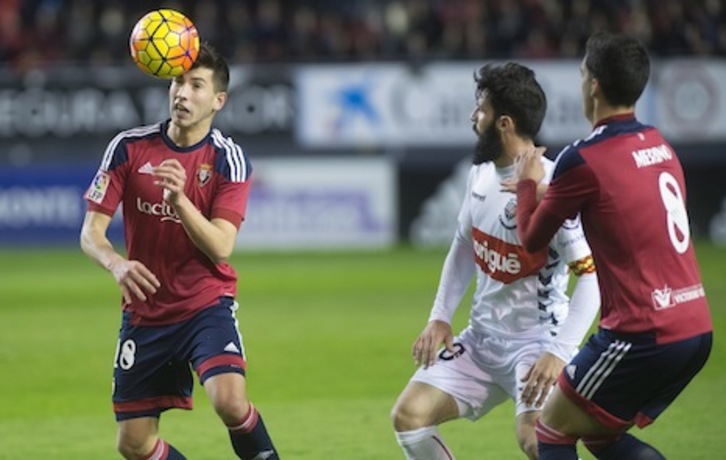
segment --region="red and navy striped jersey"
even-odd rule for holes
[[[187,147],[177,147],[167,135],[168,121],[124,131],[111,140],[105,152],[99,169],[85,196],[89,210],[113,216],[120,204],[123,215],[127,258],[141,262],[155,274],[161,283],[161,288],[144,303],[137,299],[123,308],[132,314],[134,324],[155,325],[177,323],[188,318],[200,310],[218,303],[220,296],[235,296],[237,276],[230,264],[212,262],[188,237],[173,207],[163,199],[163,188],[153,184],[152,168],[169,159],[177,159],[188,172],[184,192],[207,219],[224,218],[239,227],[244,218],[249,191],[251,166],[239,145],[214,128],[204,139],[195,145]]]
[[[567,147],[558,156],[552,181],[542,201],[536,205],[532,181],[523,181],[518,188],[519,206],[518,215],[520,236],[530,250],[546,245],[563,220],[581,214],[584,230],[595,259],[602,298],[600,327],[624,333],[654,332],[659,343],[674,342],[712,330],[710,315],[691,239],[685,199],[685,182],[681,164],[673,149],[654,127],[643,125],[632,114],[605,119],[596,125],[590,136]]]

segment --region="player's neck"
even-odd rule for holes
[[[599,124],[603,120],[617,116],[621,115],[632,114],[636,108],[633,106],[610,106],[606,104],[598,104],[596,103],[594,108],[592,124],[595,126]]]
[[[534,144],[532,140],[519,138],[520,137],[514,137],[509,140],[510,141],[505,143],[502,156],[493,161],[496,167],[501,168],[513,165],[518,156],[533,148]]]
[[[170,139],[179,147],[188,147],[196,144],[200,142],[205,138],[209,131],[210,127],[206,125],[202,126],[198,124],[192,127],[186,128],[179,127],[173,123],[169,123],[167,134]]]

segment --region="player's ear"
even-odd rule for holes
[[[595,97],[596,94],[599,93],[600,89],[599,81],[595,78],[591,78],[589,84],[590,88],[589,95],[591,97]]]
[[[228,96],[227,92],[221,91],[222,92],[217,92],[215,95],[215,99],[213,104],[213,108],[216,112],[217,111],[221,110],[225,104],[228,98]]]
[[[514,122],[512,118],[508,115],[502,115],[497,119],[496,124],[500,131],[504,132],[510,130],[514,130]]]

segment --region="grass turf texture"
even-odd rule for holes
[[[408,349],[424,325],[436,287],[445,252],[401,248],[394,251],[377,253],[236,254],[233,263],[240,274],[239,319],[249,360],[249,394],[260,410],[283,458],[294,460],[333,458],[345,460],[402,458],[390,427],[388,411],[414,369]],[[111,366],[119,320],[118,293],[111,276],[85,258],[78,250],[0,251],[0,459],[118,459],[115,449],[115,425],[110,403]],[[726,329],[726,249],[699,243],[697,249],[717,331],[715,346],[707,367],[656,424],[636,434],[657,446],[669,459],[714,459],[726,451],[721,415],[726,411],[726,367],[726,346],[718,333]],[[196,386],[194,411],[169,411],[162,416],[161,435],[192,460],[231,458],[232,454],[225,431],[207,401],[202,389]],[[521,459],[513,433],[512,403],[504,404],[476,423],[460,421],[444,424],[440,430],[458,458]],[[456,316],[457,331],[466,324],[468,297]],[[582,459],[593,458],[580,447]]]

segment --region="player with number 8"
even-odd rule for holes
[[[589,136],[566,147],[557,158],[553,178],[541,201],[537,203],[537,183],[542,176],[539,150],[526,153],[517,166],[519,182],[516,187],[518,200],[517,219],[520,238],[530,252],[545,246],[564,220],[579,214],[597,266],[602,300],[600,328],[566,367],[537,424],[539,460],[577,460],[575,444],[580,438],[597,459],[665,459],[655,448],[626,433],[633,425],[644,427],[656,419],[705,365],[712,345],[712,323],[690,235],[685,199],[685,179],[678,157],[656,128],[639,123],[634,114],[635,105],[647,83],[650,66],[646,50],[637,40],[625,36],[600,33],[590,37],[581,67],[584,113],[595,128]]]

